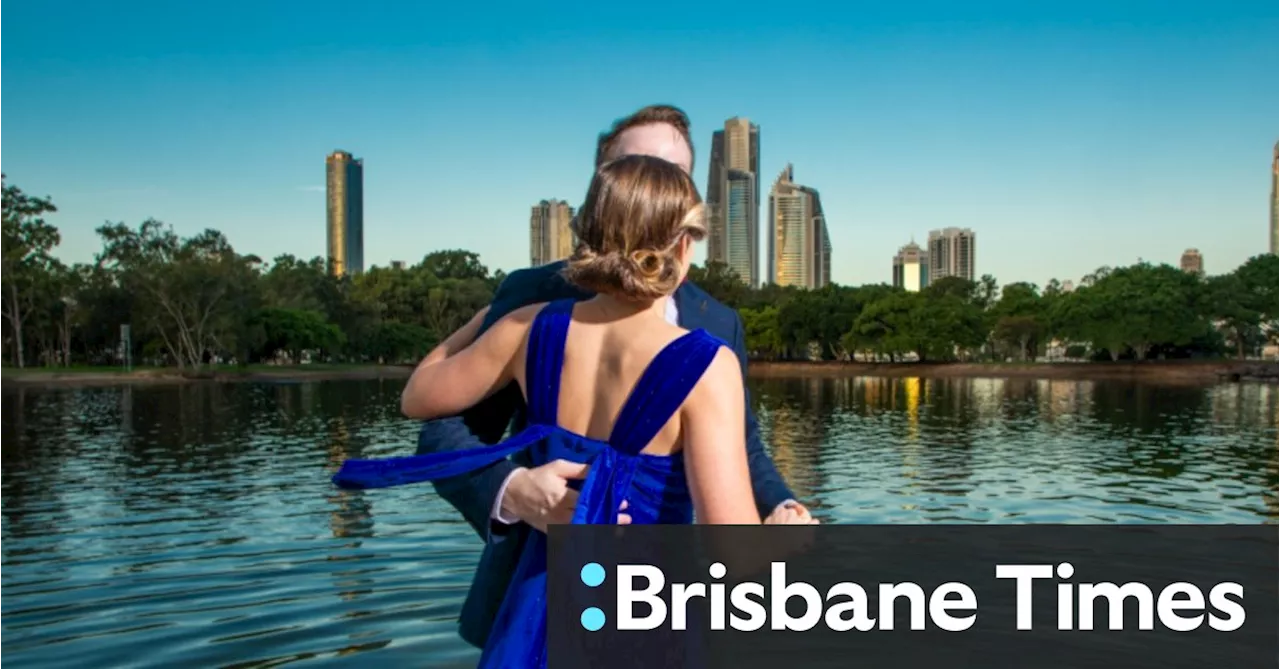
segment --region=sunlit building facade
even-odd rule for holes
[[[943,229],[931,231],[929,235],[927,252],[929,261],[928,270],[930,281],[934,282],[945,277],[957,276],[973,282],[977,278],[976,266],[976,235],[971,229],[950,227]]]
[[[928,285],[929,276],[928,253],[913,241],[900,249],[893,259],[893,286],[912,292],[918,292]]]
[[[344,151],[335,151],[326,158],[327,252],[330,273],[336,276],[362,273],[364,267],[363,250],[363,166],[361,160]]]
[[[815,189],[795,183],[793,166],[788,164],[772,185],[769,201],[769,224],[767,280],[781,286],[794,286],[811,289],[822,288],[830,283],[831,261],[831,245],[819,192]]]
[[[713,132],[706,196],[708,219],[707,261],[721,262],[732,268],[747,285],[756,286],[760,281],[759,261],[760,199],[759,170],[759,127],[745,118],[735,117],[726,121],[723,129]]]
[[[575,242],[571,227],[574,211],[566,202],[558,200],[543,200],[531,207],[530,228],[530,252],[531,266],[538,266],[565,259],[572,255]]]

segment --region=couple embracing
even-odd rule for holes
[[[703,204],[691,176],[693,157],[687,116],[672,106],[650,106],[617,122],[598,141],[595,173],[573,226],[579,244],[568,261],[513,272],[498,290],[491,304],[431,352],[415,370],[401,398],[405,415],[424,420],[416,457],[347,461],[333,479],[340,486],[362,488],[430,481],[485,540],[485,548],[460,618],[460,635],[483,650],[480,667],[545,667],[546,526],[559,523],[637,523],[806,524],[817,522],[793,497],[762,446],[744,386],[746,358],[741,321],[735,313],[686,280],[694,243],[706,236]],[[515,435],[501,440],[514,416]]]

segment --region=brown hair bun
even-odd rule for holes
[[[586,290],[632,300],[652,300],[668,295],[677,288],[681,277],[680,246],[685,237],[700,241],[706,234],[701,199],[689,175],[673,163],[651,156],[626,156],[602,165],[596,172],[579,215],[572,224],[578,244],[563,273],[568,281]]]

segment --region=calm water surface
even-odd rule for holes
[[[481,542],[428,485],[364,492],[339,492],[327,478],[344,458],[401,454],[411,450],[416,427],[396,415],[401,381],[240,384],[3,393],[2,659],[16,666],[273,666],[294,662],[347,666],[473,666],[479,654],[456,638],[455,623]],[[1277,518],[1277,389],[1267,385],[1231,385],[1205,389],[1169,388],[1118,383],[972,380],[794,380],[753,381],[754,399],[777,465],[795,489],[828,522],[963,523],[1275,523]]]

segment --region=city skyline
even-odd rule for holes
[[[71,4],[13,6],[3,45],[6,103],[5,173],[25,191],[53,197],[66,262],[90,262],[100,245],[94,230],[105,222],[165,221],[185,236],[216,228],[238,249],[264,257],[326,255],[317,217],[326,195],[315,157],[338,145],[366,160],[364,258],[365,268],[449,248],[472,249],[491,268],[513,271],[529,262],[528,242],[516,230],[531,203],[553,194],[577,204],[589,182],[596,135],[615,119],[651,102],[671,102],[688,111],[693,123],[696,183],[707,184],[710,134],[737,113],[768,133],[759,148],[760,172],[771,176],[787,161],[797,165],[805,182],[820,187],[833,247],[832,280],[852,285],[885,282],[885,259],[913,232],[944,226],[971,227],[985,236],[979,273],[1038,284],[1148,257],[1174,262],[1188,245],[1198,248],[1218,267],[1232,267],[1269,248],[1268,218],[1274,178],[1263,178],[1266,145],[1277,141],[1276,5],[1257,1],[1211,5],[1083,2],[1072,6],[927,3],[910,7],[848,5],[778,17],[764,4],[735,5],[735,11],[681,6],[677,25],[662,11],[539,9],[515,4],[437,11],[407,3],[392,10],[328,10],[325,1],[299,8],[230,2],[213,22],[184,6],[160,13],[135,6],[103,7],[73,0]],[[57,23],[59,30],[42,34],[17,27]]]
[[[330,273],[336,276],[361,274],[364,268],[363,239],[364,235],[363,162],[346,151],[337,150],[326,156],[326,256]]]

